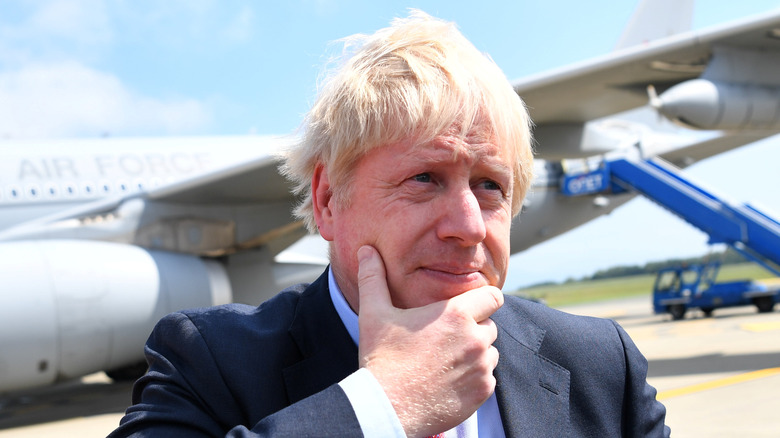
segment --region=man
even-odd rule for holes
[[[647,363],[622,329],[610,321],[567,315],[530,302],[501,294],[509,259],[509,236],[512,217],[518,213],[531,177],[532,164],[528,116],[523,105],[499,69],[461,36],[452,25],[415,12],[371,36],[347,41],[358,48],[327,83],[308,116],[303,141],[288,154],[284,168],[305,200],[295,212],[330,243],[330,267],[315,283],[290,288],[257,308],[235,305],[176,313],[161,320],[146,345],[150,370],[134,387],[133,402],[114,436],[425,436],[442,433],[447,437],[522,436],[661,436],[670,433],[663,423],[665,410],[646,381]]]

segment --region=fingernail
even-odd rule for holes
[[[371,248],[368,246],[364,245],[359,248],[357,252],[358,261],[361,262],[367,261],[371,256]]]

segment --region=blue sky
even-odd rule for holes
[[[183,135],[288,134],[296,128],[316,93],[316,80],[327,57],[337,47],[329,42],[351,34],[372,32],[413,7],[454,22],[479,49],[489,53],[511,80],[611,51],[636,5],[634,1],[504,1],[498,2],[293,0],[289,1],[185,0],[165,1],[5,1],[0,4],[0,138]],[[596,269],[663,258],[698,254],[706,251],[704,235],[647,201],[637,199],[614,213],[514,257],[507,287],[590,274]],[[754,201],[780,213],[778,195],[780,146],[777,141],[767,141],[699,163],[689,170],[694,177],[737,201]],[[701,28],[780,7],[780,2],[761,0],[726,1],[702,0],[695,7],[693,28]]]

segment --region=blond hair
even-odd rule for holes
[[[511,152],[514,160],[513,215],[518,214],[532,175],[532,160],[530,122],[525,106],[495,63],[476,49],[457,29],[455,25],[432,17],[420,11],[412,10],[408,18],[394,19],[390,26],[371,35],[356,35],[345,39],[345,54],[353,53],[325,82],[316,101],[304,121],[302,140],[285,153],[282,171],[295,185],[295,192],[303,199],[294,212],[312,232],[316,229],[313,217],[311,179],[318,165],[325,166],[337,205],[346,205],[352,168],[357,160],[373,148],[413,137],[420,145],[455,127],[464,138],[473,128],[487,124],[489,137]]]

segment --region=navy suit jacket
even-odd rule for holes
[[[112,436],[206,436],[341,437],[362,436],[361,430],[347,397],[337,383],[358,369],[358,352],[329,299],[327,272],[309,286],[300,285],[286,290],[257,308],[236,304],[176,313],[161,319],[146,344],[149,372],[134,385],[132,405]],[[504,429],[508,437],[570,437],[668,436],[670,430],[664,425],[665,407],[655,400],[655,390],[646,383],[647,362],[624,331],[613,321],[569,315],[523,299],[507,296],[503,307],[491,317],[499,327],[495,345],[501,354],[495,374],[497,380],[496,393]]]

